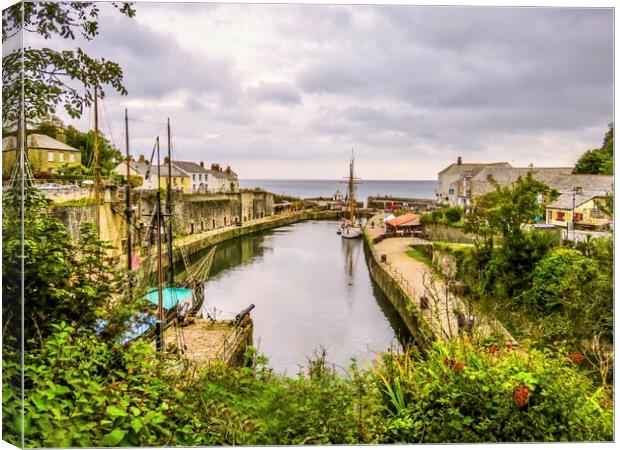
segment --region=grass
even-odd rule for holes
[[[81,199],[74,199],[63,202],[54,202],[53,205],[55,207],[75,207],[90,206],[95,204],[95,202],[93,198],[83,198]]]
[[[415,248],[411,248],[405,252],[410,257],[420,262],[429,266],[430,267],[432,267],[432,260],[421,251]]]

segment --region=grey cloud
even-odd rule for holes
[[[273,103],[277,103],[285,105],[295,105],[301,103],[301,96],[299,90],[292,85],[287,83],[266,83],[262,82],[258,87],[249,90],[249,94],[260,103],[260,102]]]
[[[180,96],[185,103],[166,112],[145,106],[135,113],[151,116],[172,114],[176,136],[183,137],[183,146],[177,146],[185,157],[225,162],[277,161],[297,171],[298,161],[321,162],[326,172],[313,177],[340,176],[342,162],[351,146],[367,162],[382,155],[393,162],[395,172],[407,165],[417,171],[418,157],[426,171],[422,176],[412,172],[411,177],[433,178],[436,170],[456,157],[507,159],[552,159],[535,146],[542,141],[557,143],[559,162],[569,141],[585,148],[566,150],[574,153],[599,144],[607,122],[613,119],[613,16],[609,9],[521,8],[283,5],[220,5],[209,12],[199,4],[176,6],[155,3],[148,8],[170,8],[204,18],[205,29],[231,26],[236,13],[259,17],[270,26],[272,40],[240,41],[231,46],[230,56],[221,60],[182,47],[170,36],[114,14],[102,21],[101,34],[92,44],[92,53],[118,61],[123,68],[130,98],[157,99]],[[277,57],[262,65],[256,50],[273,52]],[[265,73],[289,80],[281,83],[265,82]],[[248,68],[246,48],[258,66]],[[498,147],[504,154],[489,153]],[[258,31],[249,28],[247,37]],[[259,178],[260,173],[243,175]]]
[[[85,45],[88,50],[97,55],[106,56],[120,64],[124,73],[124,81],[131,97],[160,98],[185,90],[195,96],[205,94],[212,95],[229,102],[236,102],[241,95],[239,78],[235,71],[231,60],[219,60],[211,58],[207,55],[195,56],[183,48],[175,41],[174,36],[170,36],[143,25],[134,20],[115,14],[100,23],[100,34],[97,39]]]

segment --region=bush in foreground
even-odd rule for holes
[[[436,345],[425,358],[385,354],[378,367],[359,371],[354,365],[345,376],[338,376],[322,355],[310,362],[307,371],[294,378],[275,375],[259,358],[248,368],[229,368],[218,364],[195,372],[179,361],[158,362],[150,345],[138,342],[122,348],[94,335],[79,334],[71,327],[60,323],[40,348],[26,353],[25,442],[27,447],[210,445],[347,444],[409,442],[487,442],[612,440],[613,429],[612,407],[606,390],[595,390],[591,382],[575,369],[581,358],[574,355],[466,344]],[[4,438],[19,439],[19,424],[5,420]],[[4,411],[17,404],[20,399],[5,388]],[[18,366],[5,362],[6,375],[19,376]]]

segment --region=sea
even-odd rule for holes
[[[301,198],[313,198],[318,197],[329,198],[338,190],[345,195],[347,188],[347,180],[306,180],[264,179],[239,179],[240,188],[261,188],[269,192]],[[437,180],[361,180],[357,187],[356,198],[366,204],[369,196],[385,196],[428,199],[434,199]]]

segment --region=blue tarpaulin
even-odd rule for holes
[[[190,300],[192,296],[193,290],[188,288],[166,287],[162,289],[163,293],[163,307],[168,310],[173,308],[182,303],[186,300]],[[158,289],[152,289],[147,292],[145,297],[148,301],[158,306]]]

